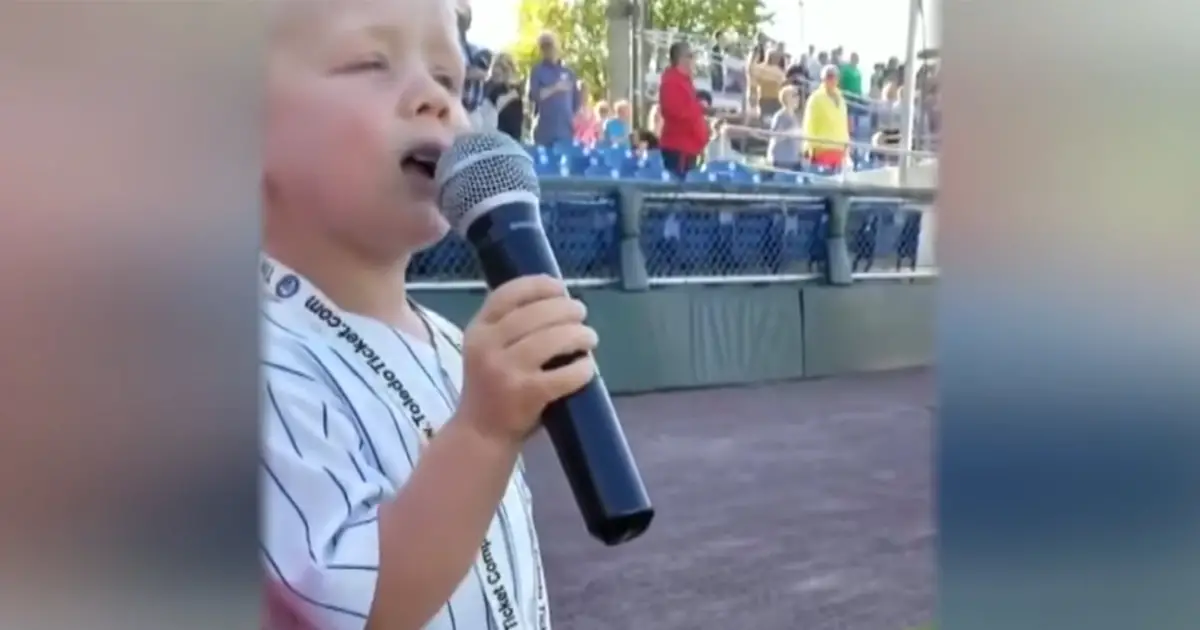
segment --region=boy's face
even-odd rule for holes
[[[287,221],[301,221],[384,260],[439,240],[448,228],[436,208],[431,166],[456,133],[469,128],[460,97],[465,65],[459,44],[453,0],[274,0],[279,3],[267,67],[264,178],[268,207]]]

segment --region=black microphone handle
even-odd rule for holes
[[[602,378],[598,374],[580,390],[547,406],[542,419],[591,536],[611,546],[632,540],[646,531],[655,515],[653,508]],[[527,203],[509,203],[495,208],[474,220],[467,231],[467,239],[473,246],[487,284],[491,290],[517,277],[542,274],[561,278],[561,272],[542,226],[539,208]],[[558,357],[548,363],[546,369],[568,364],[584,355]]]

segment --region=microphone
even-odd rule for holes
[[[504,133],[479,131],[461,135],[438,160],[435,171],[439,208],[454,230],[472,246],[490,290],[521,276],[544,274],[561,279],[561,273],[543,227],[539,204],[540,188],[533,161],[524,148]],[[598,374],[580,390],[547,406],[541,420],[550,438],[590,535],[611,546],[632,540],[646,531],[655,514],[604,382]],[[579,354],[551,359],[545,369],[565,365],[586,355]]]

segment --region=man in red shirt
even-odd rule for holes
[[[681,176],[694,167],[708,142],[709,133],[704,107],[698,98],[692,77],[694,65],[694,58],[689,46],[684,42],[674,42],[669,49],[670,66],[662,73],[659,92],[659,108],[662,119],[662,129],[659,142],[665,168],[677,175]]]

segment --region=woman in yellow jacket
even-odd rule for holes
[[[802,133],[805,137],[804,152],[812,165],[835,169],[840,169],[844,163],[850,137],[848,111],[846,102],[839,88],[839,71],[835,65],[824,66],[821,73],[822,85],[815,90],[806,101],[802,121]]]

